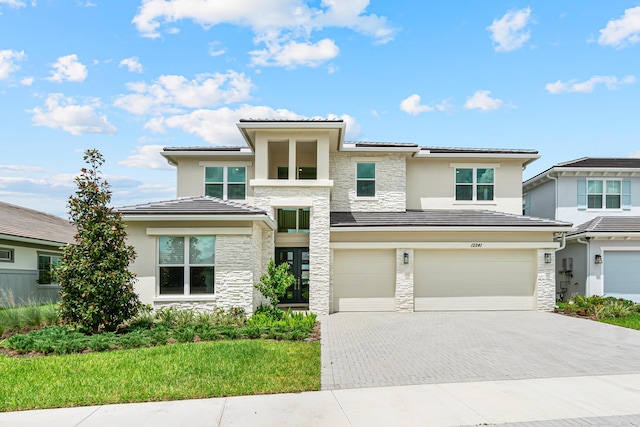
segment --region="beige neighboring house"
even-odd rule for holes
[[[559,244],[555,238],[572,229],[568,223],[522,215],[522,169],[540,156],[533,150],[441,148],[402,143],[345,142],[345,123],[340,120],[241,120],[237,126],[247,145],[242,147],[165,147],[162,154],[177,171],[177,199],[120,208],[138,257],[131,267],[138,277],[136,288],[144,302],[158,307],[173,306],[201,308],[242,306],[251,314],[263,300],[253,286],[265,271],[269,259],[289,263],[296,280],[282,300],[283,305],[304,308],[320,314],[347,311],[496,310],[552,310],[555,303],[554,257]]]
[[[10,293],[17,304],[30,300],[45,301],[57,300],[59,287],[52,279],[51,270],[52,265],[59,261],[62,253],[61,248],[68,243],[73,243],[76,229],[69,221],[59,217],[34,210],[6,203],[0,202],[0,297],[5,298]]]

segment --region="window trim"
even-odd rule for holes
[[[454,202],[461,203],[493,204],[496,202],[496,171],[497,167],[493,165],[455,165],[453,168],[454,180],[454,195],[453,193]],[[493,183],[477,183],[477,173],[478,169],[493,169]],[[482,185],[486,186],[491,185],[493,189],[492,199],[486,200],[478,200],[477,196],[478,192],[478,185]],[[472,190],[472,199],[469,200],[457,199],[457,189],[458,185],[471,186]],[[471,169],[472,173],[472,183],[457,183],[457,171],[460,169]]]
[[[10,248],[0,247],[0,251],[4,251],[8,254],[8,258],[0,258],[0,262],[13,263],[14,263],[15,259],[15,250],[14,248]]]
[[[55,257],[60,259],[59,263],[62,259],[63,254],[59,252],[55,252],[37,251],[37,267],[38,277],[37,282],[40,287],[59,287],[58,283],[52,281],[48,283],[40,283],[40,272],[45,270],[40,270],[40,256],[47,257]],[[51,269],[51,261],[50,264],[50,271]]]
[[[216,235],[185,235],[163,234],[156,237],[156,274],[155,299],[159,300],[182,299],[205,299],[214,297],[216,294]],[[213,263],[199,264],[191,264],[189,257],[190,253],[190,239],[194,237],[214,237],[214,256]],[[183,238],[183,260],[182,264],[174,263],[160,264],[160,243],[161,237],[179,237]],[[204,267],[213,267],[213,292],[209,293],[195,294],[191,292],[190,273],[191,266]],[[183,293],[173,294],[167,293],[161,294],[161,267],[183,267]]]
[[[587,210],[608,210],[606,211],[623,210],[623,179],[607,179],[603,178],[601,179],[586,179],[586,185],[585,189],[586,199],[586,206]],[[595,182],[599,180],[602,184],[602,193],[589,193],[589,182]],[[619,182],[619,192],[609,194],[607,191],[607,182]],[[589,207],[589,196],[598,196],[599,194],[601,202],[601,207]],[[607,207],[607,196],[618,196],[619,204],[618,202],[619,207]]]
[[[377,170],[378,169],[376,161],[366,160],[357,160],[355,168],[355,188],[356,198],[359,199],[369,200],[377,198],[377,192],[378,188],[377,181],[378,177]],[[358,178],[358,164],[373,164],[374,168],[374,178]],[[373,195],[358,195],[358,182],[360,181],[373,182],[374,186],[374,190]]]
[[[204,165],[203,169],[204,179],[203,177],[204,187],[203,195],[207,194],[207,184],[218,185],[222,185],[223,192],[222,196],[222,200],[239,200],[246,201],[247,197],[248,187],[247,183],[248,179],[248,169],[247,165],[236,165],[232,164],[220,165],[215,164],[211,165]],[[244,182],[230,182],[228,179],[228,172],[229,168],[244,168],[244,173],[245,177]],[[228,186],[231,185],[244,185],[244,198],[233,199],[229,199],[228,194]],[[223,176],[222,181],[210,182],[207,181],[207,168],[222,168]]]

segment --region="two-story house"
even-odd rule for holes
[[[119,208],[128,226],[129,239],[139,254],[132,268],[138,275],[137,289],[144,301],[157,307],[169,305],[203,307],[240,305],[250,313],[263,301],[253,286],[265,271],[269,259],[289,263],[296,280],[281,302],[323,314],[341,311],[490,310],[552,310],[555,303],[554,271],[555,237],[571,229],[568,223],[521,216],[522,168],[539,157],[537,151],[420,147],[416,144],[394,143],[345,142],[345,123],[340,120],[241,120],[238,127],[247,147],[167,147],[161,153],[177,170],[177,200]]]
[[[576,229],[566,235],[566,247],[557,254],[556,279],[558,297],[566,300],[577,294],[584,295],[603,295],[640,300],[640,158],[591,158],[587,157],[558,164],[523,183],[523,209],[525,214],[574,223]]]

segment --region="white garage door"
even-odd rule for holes
[[[607,251],[604,255],[604,260],[603,264],[604,270],[604,289],[605,295],[620,298],[632,299],[636,301],[640,300],[640,251]]]
[[[437,310],[534,310],[534,294],[537,271],[536,251],[526,250],[416,250],[415,255],[414,283],[415,311]]]
[[[335,250],[334,255],[334,311],[395,311],[395,281],[396,277],[395,256],[395,250]]]

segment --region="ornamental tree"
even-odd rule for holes
[[[290,265],[286,262],[276,266],[274,260],[270,258],[267,268],[267,272],[260,277],[260,282],[253,286],[265,296],[270,302],[275,314],[279,300],[285,293],[288,287],[292,286],[295,281],[295,277],[288,272]]]
[[[127,267],[135,258],[134,247],[125,243],[126,232],[120,213],[107,206],[111,200],[110,186],[100,173],[100,167],[105,161],[98,149],[90,149],[85,151],[83,159],[88,164],[75,179],[77,187],[75,194],[69,197],[68,206],[70,217],[77,229],[75,244],[69,244],[64,247],[62,261],[55,267],[55,276],[60,287],[60,312],[63,320],[90,328],[95,332],[102,328],[106,330],[115,330],[117,326],[137,314],[142,305],[133,288],[135,276]]]

